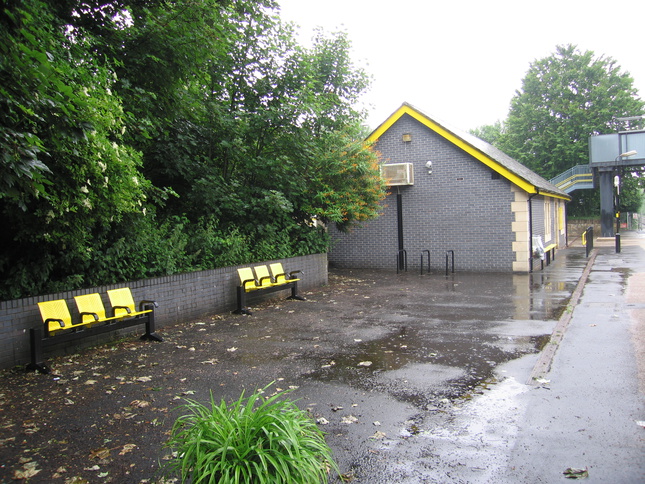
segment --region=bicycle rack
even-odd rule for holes
[[[424,272],[424,254],[427,253],[427,260],[428,258],[427,267],[427,273],[429,274],[431,270],[430,265],[430,251],[428,250],[422,250],[421,254],[420,273],[422,276]]]
[[[447,277],[449,272],[448,269],[448,254],[451,254],[451,272],[453,273],[455,272],[454,267],[454,250],[447,250],[446,252],[445,259],[446,275]]]
[[[397,258],[397,274],[399,274],[401,270],[404,270],[406,273],[408,269],[407,264],[407,251],[404,249],[398,251]]]

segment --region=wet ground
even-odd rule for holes
[[[562,249],[550,267],[530,275],[445,273],[418,274],[412,267],[408,273],[337,270],[330,273],[330,285],[306,293],[307,301],[267,301],[254,307],[253,316],[219,315],[163,329],[164,343],[145,343],[132,338],[69,356],[50,359],[51,375],[26,374],[17,370],[3,372],[0,384],[0,483],[27,476],[30,482],[115,482],[122,483],[159,482],[159,469],[169,451],[162,446],[185,398],[207,402],[211,391],[216,399],[236,400],[242,390],[250,391],[273,382],[276,389],[294,389],[291,395],[319,421],[344,476],[356,483],[425,482],[486,482],[506,463],[523,404],[516,396],[527,391],[525,381],[563,313],[587,263],[584,248]]]

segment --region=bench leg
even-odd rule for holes
[[[244,314],[249,315],[253,314],[246,308],[246,292],[242,286],[236,286],[237,296],[237,309],[232,313],[237,314]]]
[[[162,342],[163,338],[155,333],[155,316],[154,307],[151,305],[146,305],[145,308],[148,309],[152,309],[152,311],[146,315],[146,330],[144,335],[140,338],[141,340]]]
[[[291,288],[291,295],[286,299],[295,300],[299,300],[303,301],[306,299],[303,297],[298,295],[298,285],[297,281],[295,282],[294,282]]]
[[[42,340],[43,333],[42,328],[30,328],[30,363],[26,366],[27,371],[37,371],[43,374],[49,374],[51,370],[43,361]]]

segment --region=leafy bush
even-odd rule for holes
[[[164,471],[169,475],[180,474],[182,482],[201,483],[275,483],[310,484],[328,481],[329,469],[338,470],[322,433],[310,416],[291,401],[282,399],[287,392],[280,392],[267,398],[262,395],[266,387],[245,399],[244,392],[237,401],[228,406],[224,400],[217,404],[211,394],[210,408],[190,399],[183,407],[187,412],[175,421],[167,446],[177,452]]]

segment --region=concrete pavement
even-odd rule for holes
[[[499,481],[512,482],[549,483],[561,481],[567,468],[587,469],[588,476],[584,482],[613,483],[645,483],[645,413],[643,356],[645,349],[645,234],[623,233],[621,253],[616,253],[613,239],[598,242],[587,272],[588,276],[577,303],[571,306],[561,319],[568,319],[566,326],[558,325],[554,334],[560,341],[546,369],[542,358],[535,367],[531,389],[518,395],[525,413],[518,420],[517,436],[506,467],[499,475]]]

